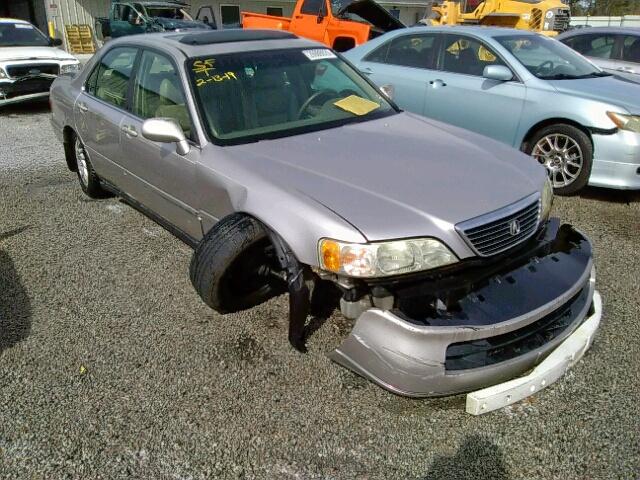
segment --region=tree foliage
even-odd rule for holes
[[[598,16],[640,15],[640,0],[567,0],[566,2],[571,8],[572,15],[577,16],[583,15]]]

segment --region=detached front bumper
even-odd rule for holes
[[[536,366],[579,328],[594,308],[595,278],[589,240],[567,225],[558,228],[548,227],[543,248],[536,250],[536,254],[489,277],[477,280],[449,311],[441,315],[428,314],[420,318],[414,314],[410,319],[402,309],[383,310],[372,308],[361,314],[348,338],[330,355],[333,360],[395,393],[412,397],[438,396],[466,392],[511,380]]]
[[[42,75],[29,76],[13,80],[4,80],[0,81],[0,107],[6,105],[28,101],[40,98],[45,98],[49,96],[49,92],[51,85],[57,76],[56,75],[40,74]]]

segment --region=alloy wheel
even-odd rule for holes
[[[534,147],[532,153],[533,157],[546,167],[554,188],[566,187],[575,181],[578,177],[583,167],[583,154],[581,149],[577,142],[569,136],[557,133],[552,133],[541,138]]]
[[[84,186],[88,186],[89,180],[89,173],[86,155],[85,149],[80,140],[76,138],[75,143],[75,152],[77,163],[78,171],[80,179]]]

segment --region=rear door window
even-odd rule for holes
[[[587,34],[583,35],[578,35],[568,38],[562,42],[585,56],[606,59],[614,58],[614,49],[616,41],[616,35],[610,34]]]
[[[623,46],[622,56],[622,60],[629,62],[640,64],[640,36],[634,36],[628,35],[624,37]]]
[[[482,76],[486,66],[493,65],[507,66],[505,64],[490,47],[480,41],[470,37],[464,36],[447,34],[443,43],[443,49],[441,61],[442,66],[442,70],[453,73],[457,73],[478,76]]]
[[[431,69],[435,68],[437,53],[436,43],[437,36],[434,34],[421,34],[404,35],[394,38],[369,54],[364,60],[368,61],[416,68]]]
[[[130,47],[119,47],[111,50],[105,54],[97,68],[97,72],[95,78],[95,83],[91,87],[91,93],[96,97],[104,101],[117,107],[125,109],[127,105],[127,96],[129,87],[129,83],[138,51],[138,49]],[[92,80],[93,73],[89,79]]]

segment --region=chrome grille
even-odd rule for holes
[[[32,70],[35,74],[35,72],[47,74],[58,75],[59,73],[59,65],[54,63],[55,64],[41,64],[19,65],[7,66],[7,73],[10,77],[17,78],[24,76],[31,75]]]
[[[490,256],[507,250],[528,239],[536,232],[539,223],[540,207],[540,195],[536,193],[500,210],[457,224],[456,228],[473,250],[480,256]]]

